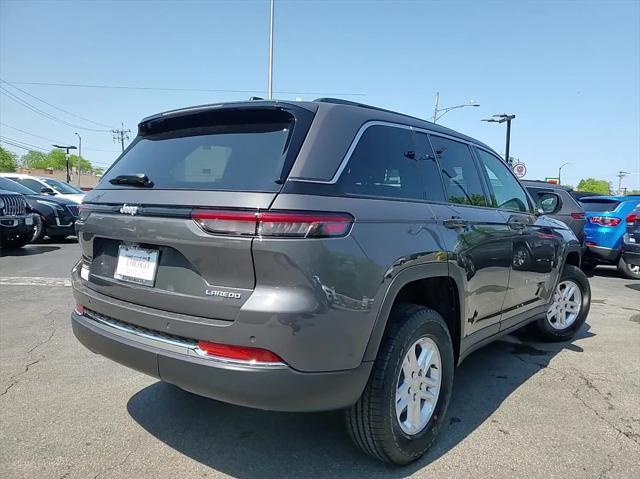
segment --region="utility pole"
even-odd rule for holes
[[[617,175],[615,176],[617,176],[619,180],[618,189],[618,194],[622,194],[622,186],[621,186],[623,178],[629,175],[631,173],[623,171],[619,171]]]
[[[272,100],[273,94],[273,44],[274,22],[274,0],[270,0],[270,18],[269,41],[269,61],[268,84],[268,100]]]
[[[80,188],[81,176],[81,153],[82,139],[80,135],[76,132],[75,134],[78,138],[79,140],[78,153],[78,167],[77,165],[78,170],[78,174],[77,183],[79,188]]]
[[[506,140],[505,157],[506,164],[510,166],[512,165],[510,158],[510,147],[511,125],[511,121],[517,116],[515,115],[499,114],[497,115],[493,115],[491,119],[484,119],[481,121],[491,122],[495,122],[500,123],[507,122]]]
[[[116,143],[120,142],[122,151],[123,152],[125,148],[124,143],[127,140],[129,140],[131,131],[127,128],[125,131],[123,123],[121,123],[121,129],[112,130],[113,136],[113,141]]]

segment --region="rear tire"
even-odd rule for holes
[[[584,272],[575,266],[566,263],[555,290],[553,299],[545,316],[536,322],[538,333],[544,341],[563,341],[568,340],[578,331],[585,321],[590,310],[591,294],[589,282]]]
[[[356,404],[346,411],[345,417],[348,431],[355,444],[365,453],[382,461],[399,465],[404,465],[419,459],[433,443],[444,420],[450,400],[454,373],[454,356],[452,340],[446,323],[438,313],[428,308],[410,304],[405,304],[394,308],[391,319],[392,323],[381,345],[367,385],[362,395]],[[418,371],[410,376],[404,372]],[[409,414],[417,420],[412,423]],[[416,408],[410,411],[411,404]],[[410,358],[416,361],[412,364]]]
[[[620,274],[624,277],[628,279],[640,279],[640,266],[636,265],[631,265],[625,261],[623,257],[621,256],[617,264],[617,268]]]

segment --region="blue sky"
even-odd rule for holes
[[[449,112],[440,123],[480,139],[503,153],[505,126],[479,121],[496,113],[514,113],[511,154],[527,163],[529,179],[556,176],[559,164],[570,162],[563,170],[563,180],[575,185],[580,178],[591,176],[614,181],[619,170],[632,172],[623,185],[640,189],[640,1],[511,1],[429,2],[413,1],[276,1],[274,80],[275,97],[285,99],[339,96],[427,118],[432,114],[434,93],[440,90],[442,107],[476,100],[482,106]],[[124,125],[134,131],[140,118],[165,109],[266,95],[269,0],[251,1],[68,2],[0,0],[0,76],[23,90],[65,110],[106,125]],[[54,122],[0,95],[0,131],[3,136],[47,148],[51,142],[11,129],[6,124],[59,142],[76,142],[75,130],[82,134],[84,155],[98,165],[109,165],[119,152],[109,133],[88,131]],[[21,82],[63,83],[224,90],[237,92],[138,90],[30,85]],[[42,110],[84,128],[104,128],[63,113],[3,84],[4,88]]]

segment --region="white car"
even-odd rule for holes
[[[17,182],[38,194],[48,194],[65,198],[80,204],[84,196],[84,192],[69,184],[52,178],[42,178],[20,173],[0,173],[1,176]]]

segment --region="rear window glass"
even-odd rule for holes
[[[189,189],[243,191],[277,191],[281,186],[277,183],[283,171],[288,140],[293,124],[291,118],[282,114],[260,121],[239,122],[189,128],[146,135],[138,139],[131,148],[105,175],[100,184],[100,188],[112,188],[110,180],[120,175],[145,174],[154,185],[153,189]]]
[[[584,199],[579,201],[587,212],[606,212],[613,211],[617,208],[620,203],[621,202],[613,200],[595,199],[592,200]]]

